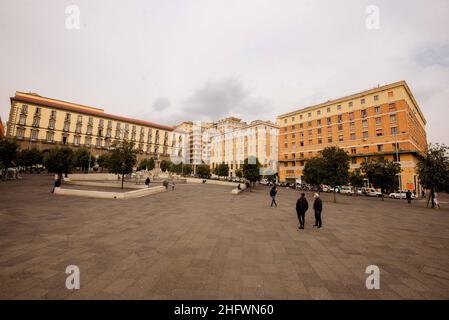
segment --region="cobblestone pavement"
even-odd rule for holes
[[[0,299],[297,299],[449,299],[449,207],[446,202],[441,210],[425,209],[423,201],[415,201],[410,205],[401,200],[338,196],[337,204],[332,203],[329,195],[323,194],[323,229],[314,229],[311,209],[307,214],[305,230],[299,230],[294,207],[298,192],[281,188],[278,197],[279,206],[271,208],[267,188],[262,186],[240,195],[231,195],[228,187],[208,185],[176,185],[176,190],[132,200],[107,200],[50,195],[51,176],[25,176],[23,181],[0,183]],[[380,290],[367,290],[365,286],[365,268],[373,263],[381,269]],[[69,291],[65,286],[67,265],[79,265],[81,276],[81,290]],[[313,198],[308,194],[310,205]]]

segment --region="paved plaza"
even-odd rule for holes
[[[410,206],[403,200],[339,196],[337,205],[331,202],[331,195],[323,194],[323,229],[313,229],[313,212],[308,210],[305,230],[299,230],[294,205],[300,192],[279,188],[277,208],[269,208],[268,187],[259,186],[251,192],[231,196],[230,187],[201,184],[176,185],[175,190],[131,200],[108,200],[51,195],[52,176],[32,175],[18,181],[0,183],[0,299],[449,299],[449,205],[443,202],[441,210],[425,209],[425,202],[415,200]],[[67,265],[76,265],[80,267],[81,290],[69,291],[65,286]],[[367,290],[365,286],[367,265],[376,265],[381,269],[380,290]],[[307,194],[311,206],[313,195]]]

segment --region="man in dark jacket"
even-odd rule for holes
[[[409,190],[407,190],[406,194],[406,198],[408,203],[411,203],[412,197],[412,192]]]
[[[322,201],[320,198],[318,193],[315,193],[314,196],[315,199],[314,203],[313,208],[315,212],[315,221],[316,221],[314,226],[321,228],[322,226],[321,214],[322,210]]]
[[[273,204],[277,207],[276,198],[277,193],[277,189],[276,186],[273,186],[270,190],[270,195],[272,199],[271,206],[272,208]]]
[[[305,214],[308,209],[308,202],[306,198],[304,193],[301,193],[301,197],[297,200],[296,207],[297,214],[298,218],[300,224],[299,229],[304,229],[305,221]]]

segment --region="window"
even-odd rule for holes
[[[300,129],[303,129],[303,123],[300,123],[299,125]]]
[[[16,135],[18,139],[23,139],[23,138],[25,134],[25,128],[19,127],[17,129]]]
[[[37,140],[38,138],[38,136],[39,130],[31,130],[31,137],[30,135],[31,140]]]
[[[340,115],[342,114],[338,115],[338,123],[341,123],[342,121],[342,115]]]
[[[331,108],[327,108],[327,113],[330,113],[331,112]]]
[[[363,137],[364,139],[368,138],[368,131],[364,131],[363,133]]]
[[[78,115],[77,118],[77,123],[82,123],[82,117],[83,119],[82,115]]]
[[[343,135],[341,133],[339,136],[339,142],[341,142],[345,139],[343,139]]]
[[[308,130],[308,135],[311,136],[312,136],[312,130]]]
[[[21,114],[26,115],[27,115],[28,111],[28,106],[26,105],[22,105],[21,112]]]
[[[338,126],[338,131],[342,131],[343,130],[343,126],[344,125],[340,124]]]
[[[317,113],[317,115],[321,115],[321,110],[318,110]]]
[[[76,127],[75,132],[77,133],[81,133],[82,125],[81,121],[80,123],[79,121],[76,125]]]
[[[331,122],[331,117],[328,117],[327,120],[327,125],[329,125],[333,122]]]
[[[80,146],[80,137],[79,135],[75,135],[74,138],[74,145],[78,146],[79,144]]]
[[[381,125],[382,124],[382,120],[381,117],[376,117],[375,122],[376,120],[376,125]]]
[[[70,127],[70,122],[66,122],[68,121],[64,122],[64,123],[63,131],[67,131],[65,132],[69,131]]]
[[[351,149],[351,154],[356,154],[357,152],[356,153],[356,149],[357,148],[353,147]]]
[[[62,144],[67,144],[68,142],[68,136],[67,135],[63,135],[62,138]]]
[[[332,143],[332,137],[330,137],[332,136],[328,137],[328,143]]]
[[[19,124],[22,125],[26,125],[26,114],[21,114],[19,118]]]
[[[287,119],[284,119],[284,123],[287,123]]]
[[[391,129],[391,133],[392,135],[396,135],[398,132],[397,127],[392,127]]]
[[[310,145],[313,143],[311,138],[310,140],[309,138],[308,143]]]
[[[302,141],[300,141],[300,145],[301,147],[304,146],[304,142]]]
[[[379,96],[378,95],[374,95],[374,101],[378,101],[379,100]]]
[[[394,94],[393,91],[389,91],[388,93],[388,97],[391,98],[395,95]]]
[[[85,139],[85,144],[86,146],[90,146],[92,142],[92,138],[90,136],[86,136]]]
[[[292,123],[295,119],[295,118],[294,115],[291,119]]]
[[[292,133],[291,136],[292,139],[295,139],[295,133]]]
[[[301,113],[300,118],[301,119],[303,119],[303,115]]]
[[[55,133],[52,131],[47,131],[47,136],[46,138],[47,142],[53,142],[55,138]]]
[[[302,132],[300,132],[300,137],[303,138],[304,137],[304,133]]]
[[[356,157],[352,157],[351,159],[351,163],[353,164],[357,164],[357,158]]]
[[[376,136],[383,136],[382,129],[377,129],[376,132]]]
[[[48,128],[54,130],[55,128],[55,124],[56,120],[54,118],[50,118]]]
[[[88,120],[88,125],[93,125],[93,117],[89,117]]]
[[[362,127],[364,128],[368,128],[368,124],[367,120],[362,120]]]
[[[341,110],[341,105],[337,105],[337,110]]]
[[[101,148],[102,140],[101,138],[96,138],[96,148]]]
[[[322,144],[322,139],[320,137],[318,140],[318,144]]]
[[[40,117],[38,116],[34,116],[32,126],[37,127],[39,127],[40,121]]]
[[[332,135],[332,128],[333,127],[329,126],[327,128],[328,135]]]
[[[71,114],[70,113],[66,113],[65,117],[65,121],[70,121],[71,117]]]
[[[361,110],[361,116],[362,118],[366,118],[367,114],[367,113],[366,109],[362,109],[364,110]]]
[[[361,100],[361,104],[365,104],[365,98],[362,98]]]
[[[378,152],[382,152],[383,150],[383,146],[384,145],[381,144],[377,145],[377,148]]]
[[[349,115],[349,120],[354,120],[354,112],[350,112]]]
[[[364,151],[365,154],[369,152],[369,146],[365,146],[363,147]]]
[[[350,122],[350,130],[353,131],[355,130],[355,122]]]
[[[308,121],[308,127],[312,127],[312,121]]]
[[[320,128],[317,129],[317,134],[320,135],[321,135],[322,131],[322,129]]]
[[[374,108],[374,112],[378,114],[379,112],[380,114],[381,110],[380,106],[375,106]]]
[[[311,113],[310,111],[308,114],[309,119],[310,118],[312,114]]]
[[[318,119],[317,121],[317,125],[320,126],[321,126],[321,119]]]
[[[356,138],[356,137],[355,133],[351,133],[350,135],[350,139],[353,140],[357,139]]]
[[[397,121],[396,116],[396,114],[391,114],[390,117],[390,122],[396,122]]]
[[[389,110],[391,111],[395,111],[396,110],[396,106],[395,103],[390,103],[389,106]]]
[[[351,107],[353,106],[353,102],[352,101],[348,103],[348,106]]]

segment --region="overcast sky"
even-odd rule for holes
[[[275,121],[276,115],[398,80],[407,80],[428,122],[427,129],[429,141],[449,143],[449,0],[369,1],[359,0],[299,1],[202,0],[182,1],[130,1],[0,0],[0,114],[3,121],[7,120],[10,104],[9,98],[16,91],[32,91],[48,97],[104,108],[106,112],[172,125],[184,120],[213,120],[227,116],[236,116],[248,121],[258,119]],[[375,4],[380,10],[380,29],[369,30],[366,26],[366,7]],[[66,29],[67,5],[77,5],[80,10],[80,30]]]

